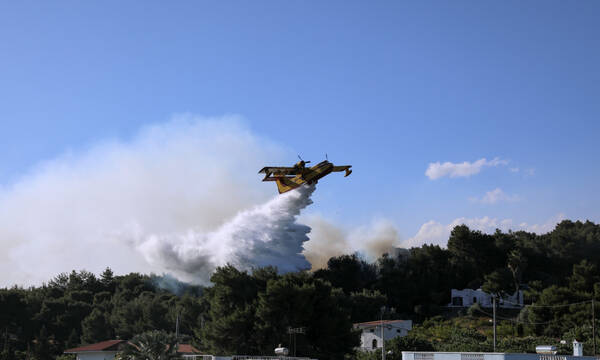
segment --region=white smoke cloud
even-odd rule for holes
[[[468,177],[479,173],[483,167],[495,167],[501,165],[507,165],[508,161],[497,157],[489,161],[485,158],[482,158],[471,163],[472,162],[465,161],[461,163],[455,163],[449,162],[439,163],[441,162],[430,163],[427,168],[425,174],[429,179],[434,180],[447,176],[452,178],[457,177]]]
[[[237,117],[211,119],[182,115],[165,124],[147,127],[131,140],[106,142],[83,151],[80,155],[67,154],[37,166],[20,180],[0,188],[0,280],[1,286],[38,284],[60,273],[74,269],[84,269],[98,273],[109,265],[117,274],[135,271],[147,273],[167,271],[171,265],[165,259],[169,251],[187,261],[185,266],[194,267],[182,245],[175,246],[174,237],[193,239],[192,235],[227,232],[227,223],[241,211],[266,202],[275,195],[273,185],[257,182],[257,170],[266,164],[279,162],[292,157],[292,153],[251,133]],[[166,239],[161,245],[165,252],[161,257],[151,250],[159,239]],[[237,261],[244,261],[241,256],[232,256]],[[214,252],[204,256],[218,257]],[[274,253],[285,253],[280,248]]]
[[[369,225],[350,228],[346,230],[320,216],[313,215],[301,218],[311,227],[310,240],[304,244],[304,255],[311,264],[313,270],[326,267],[327,262],[331,257],[358,252],[367,260],[373,261],[383,254],[393,252],[395,248],[400,245],[400,237],[398,231],[391,221],[384,219],[379,219],[374,221]]]
[[[501,188],[496,188],[496,189],[486,192],[484,196],[481,199],[477,198],[469,198],[473,202],[477,202],[485,204],[495,204],[499,202],[516,202],[520,200],[519,195],[512,195],[506,194]]]
[[[504,231],[512,230],[515,231],[522,230],[539,234],[547,233],[553,230],[557,223],[565,219],[565,215],[561,213],[541,224],[529,224],[525,222],[517,224],[511,219],[501,219],[486,217],[476,218],[468,218],[462,217],[454,220],[448,224],[444,224],[431,220],[423,224],[415,236],[404,241],[401,245],[404,248],[418,247],[424,244],[432,244],[446,247],[451,230],[456,226],[463,224],[467,225],[471,230],[478,230],[487,233],[493,233],[497,229]]]

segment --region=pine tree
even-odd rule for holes
[[[93,343],[103,341],[112,338],[113,333],[112,329],[109,324],[107,317],[102,311],[97,308],[95,308],[89,316],[85,318],[82,322],[82,343]]]

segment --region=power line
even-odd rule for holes
[[[504,320],[511,321],[516,323],[520,323],[532,325],[543,325],[552,323],[558,320],[554,319],[550,321],[546,322],[529,322],[516,319],[512,318],[503,317],[496,315],[497,318]],[[479,309],[474,309],[488,316],[492,317],[494,315]]]
[[[527,304],[523,304],[523,305],[519,303],[513,302],[507,300],[503,300],[503,303],[507,303],[515,305],[519,305],[524,307],[541,308],[550,308],[567,307],[567,306],[583,304],[590,303],[592,302],[592,300],[588,300],[577,302],[564,304],[552,305],[543,305]]]

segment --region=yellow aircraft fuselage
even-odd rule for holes
[[[345,176],[349,176],[352,171],[349,166],[335,166],[330,161],[325,160],[311,167],[305,167],[305,162],[303,161],[298,162],[293,168],[264,168],[259,172],[264,172],[266,175],[263,181],[275,181],[277,185],[280,194],[284,193],[299,187],[304,184],[315,184],[320,179],[334,171],[346,171]]]

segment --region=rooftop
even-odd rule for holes
[[[78,353],[93,352],[108,351],[112,351],[116,352],[120,350],[120,345],[127,342],[126,340],[109,340],[101,342],[65,350],[64,353]],[[200,354],[200,351],[189,344],[179,344],[177,354]]]
[[[65,350],[64,353],[77,353],[88,352],[109,351],[119,351],[119,344],[126,342],[126,340],[109,340],[101,342]]]
[[[402,323],[407,321],[405,320],[374,320],[376,321],[363,322],[359,323],[355,323],[354,326],[377,326],[383,324],[397,324]]]
[[[192,346],[193,345],[187,344],[179,344],[177,353],[182,354],[200,354],[201,352],[197,349]]]

